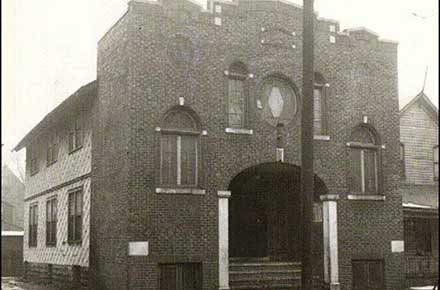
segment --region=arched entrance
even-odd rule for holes
[[[231,193],[229,208],[229,257],[251,258],[256,257],[264,257],[272,261],[301,261],[301,228],[300,167],[290,164],[278,162],[260,164],[246,169],[233,178],[229,186]],[[315,201],[319,203],[319,195],[327,193],[327,189],[322,180],[315,176]]]

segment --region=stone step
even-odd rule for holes
[[[252,282],[252,284],[262,284],[267,285],[265,284],[282,283],[290,284],[301,280],[301,278],[299,277],[295,277],[287,275],[288,276],[276,277],[263,277],[259,276],[249,277],[244,276],[236,277],[232,279],[230,279],[230,283],[235,285],[244,282]]]
[[[256,263],[231,263],[229,266],[230,271],[235,272],[250,271],[273,270],[301,270],[301,265],[300,263],[290,262],[274,262],[258,263],[254,262]]]
[[[300,279],[301,277],[301,270],[261,270],[259,271],[233,271],[229,272],[231,281],[235,281],[237,279],[247,278],[250,279],[263,279],[272,278],[289,277],[295,279]]]
[[[230,288],[232,290],[260,290],[264,289],[277,290],[282,290],[280,289],[287,290],[300,290],[301,286],[300,284],[288,284],[290,283],[284,284],[279,284],[273,283],[275,284],[265,285],[257,285],[251,284],[245,285],[247,284],[239,285],[231,285]]]

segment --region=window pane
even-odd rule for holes
[[[363,127],[359,128],[358,128],[352,133],[351,140],[355,142],[367,144],[375,144],[375,141],[371,133],[365,128],[361,128]]]
[[[73,234],[74,228],[73,221],[74,223],[74,218],[73,216],[69,216],[68,221],[68,241],[73,240]]]
[[[83,140],[83,130],[81,128],[77,128],[79,129],[76,129],[75,134],[75,148],[78,148],[82,146]]]
[[[82,215],[82,192],[78,192],[74,195],[76,195],[76,215]]]
[[[365,181],[365,192],[370,193],[376,193],[377,191],[376,186],[377,182],[376,177],[376,152],[371,150],[364,150],[364,159]]]
[[[349,152],[350,157],[349,160],[350,164],[349,169],[349,185],[350,191],[355,192],[362,192],[361,173],[361,150],[355,149],[351,149]]]
[[[182,289],[177,289],[176,280],[177,280],[176,271],[176,266],[174,265],[163,265],[161,266],[160,267],[160,290],[180,290]]]
[[[369,261],[368,264],[368,284],[370,289],[376,289],[383,288],[385,283],[384,282],[384,275],[383,262],[381,261]]]
[[[162,165],[161,172],[162,184],[177,184],[177,136],[171,135],[162,135],[161,140],[162,160],[161,167]]]
[[[74,194],[70,194],[69,197],[69,216],[74,216],[75,214],[75,198]]]
[[[229,109],[230,118],[229,119],[229,123],[231,127],[240,128],[244,128],[244,98],[243,85],[243,81],[241,80],[230,79],[228,82]]]
[[[196,163],[197,137],[189,136],[182,136],[181,139],[181,185],[195,185],[196,181],[196,171],[197,165]]]
[[[321,93],[321,89],[315,88],[314,91],[314,134],[316,135],[320,135],[322,134],[321,121],[321,99],[322,95]]]
[[[69,135],[69,151],[72,151],[74,149],[75,139],[75,134],[74,132],[70,132]]]
[[[78,241],[81,240],[82,234],[82,216],[80,215],[75,217],[75,227],[74,240]]]
[[[367,285],[367,275],[366,271],[365,264],[360,261],[354,261],[352,262],[353,284],[353,289],[366,289]]]

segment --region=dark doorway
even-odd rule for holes
[[[231,195],[229,206],[229,257],[266,257],[273,261],[297,261],[301,260],[300,235],[301,215],[300,192],[300,168],[294,165],[278,162],[261,164],[244,170],[231,181],[229,188]],[[316,177],[315,182],[316,198],[319,202],[319,194],[325,194],[327,190],[320,179]]]

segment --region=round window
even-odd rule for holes
[[[270,125],[275,126],[279,123],[287,124],[292,121],[297,111],[297,97],[292,87],[287,81],[280,78],[269,78],[263,82],[260,91],[259,107],[262,118],[266,120]]]

